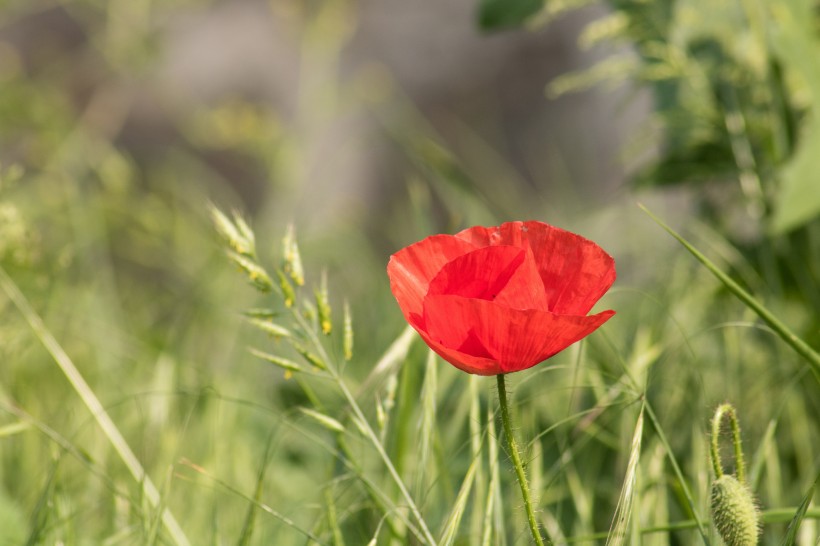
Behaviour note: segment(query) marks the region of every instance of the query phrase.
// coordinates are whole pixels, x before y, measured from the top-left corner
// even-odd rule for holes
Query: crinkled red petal
[[[491,358],[478,356],[447,347],[437,342],[424,331],[417,328],[418,333],[429,347],[446,361],[461,370],[472,374],[489,376],[504,373],[499,363]]]
[[[423,310],[423,298],[427,294],[430,282],[446,263],[466,253],[477,249],[474,245],[462,239],[449,235],[434,235],[407,247],[392,255],[388,264],[387,269],[392,291],[406,319],[410,322],[412,314],[421,315]]]
[[[616,278],[614,260],[595,243],[576,234],[536,221],[510,222],[497,227],[474,227],[460,232],[455,236],[479,247],[502,245],[507,245],[531,249],[544,286],[550,310],[556,313],[571,315],[585,315],[608,289]]]
[[[525,310],[510,309],[490,301],[446,295],[425,297],[423,317],[425,336],[440,346],[463,352],[480,347],[480,353],[471,355],[476,358],[489,359],[496,361],[503,374],[526,369],[543,361],[590,334],[613,315],[615,311],[607,311],[590,316],[563,315],[535,309]]]
[[[547,300],[543,285],[531,252],[529,250],[511,246],[490,246],[473,251],[459,257],[444,265],[431,282],[427,295],[457,295],[462,297],[489,300],[514,309],[547,309]]]

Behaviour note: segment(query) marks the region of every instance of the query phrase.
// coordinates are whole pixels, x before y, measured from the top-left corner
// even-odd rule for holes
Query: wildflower
[[[590,334],[616,313],[611,310],[588,316],[588,312],[616,279],[614,260],[595,243],[575,234],[541,222],[507,222],[498,227],[473,227],[454,235],[434,235],[401,250],[392,256],[387,268],[392,291],[406,319],[436,353],[459,369],[473,374],[492,375],[520,371],[536,365]]]

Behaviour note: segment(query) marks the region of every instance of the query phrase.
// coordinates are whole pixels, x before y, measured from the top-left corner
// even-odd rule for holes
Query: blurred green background
[[[328,543],[339,543],[327,516],[338,504],[347,544],[367,544],[381,521],[357,479],[342,479],[328,433],[293,412],[306,401],[295,382],[247,353],[249,344],[275,352],[277,346],[247,326],[240,311],[272,303],[254,292],[226,259],[211,224],[209,205],[241,211],[256,233],[260,261],[276,265],[286,225],[295,225],[310,286],[326,271],[336,320],[346,299],[354,317],[356,353],[342,375],[358,388],[404,325],[383,270],[391,253],[428,235],[518,219],[543,220],[592,238],[615,257],[620,278],[600,306],[619,313],[602,331],[541,367],[512,379],[544,521],[556,543],[607,531],[617,506],[640,397],[650,400],[705,518],[708,497],[707,422],[718,402],[734,403],[744,425],[756,492],[763,508],[797,507],[818,473],[820,388],[804,362],[635,206],[640,200],[693,241],[813,347],[820,345],[820,117],[820,11],[814,1],[614,1],[320,0],[1,0],[0,5],[0,262],[89,383],[194,544],[305,544],[306,539],[280,518],[260,513],[248,532],[249,498],[261,482],[261,500]],[[160,519],[56,364],[5,292],[0,302],[0,544],[171,544]],[[415,435],[432,433],[419,425],[425,355],[418,343],[401,362],[358,394],[372,422],[391,388],[398,401],[384,440],[436,529],[443,526],[470,460],[470,404],[479,403],[482,417],[496,406],[492,378],[471,379],[440,362],[435,392],[436,456],[416,467]],[[701,538],[691,529],[640,536],[635,529],[692,518],[657,435],[646,432],[635,511],[634,544],[696,544]],[[495,529],[491,544],[527,544],[519,500],[502,453],[506,529]],[[457,544],[480,544],[482,513],[477,507],[455,535]],[[372,453],[358,445],[366,474],[390,496],[395,495]],[[345,413],[345,403],[329,386],[317,387],[330,415]],[[785,523],[767,524],[762,541],[779,545]],[[817,544],[817,520],[806,519],[801,544]],[[471,501],[481,505],[480,480]]]

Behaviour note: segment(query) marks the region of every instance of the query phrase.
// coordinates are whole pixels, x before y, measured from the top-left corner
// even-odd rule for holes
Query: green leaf
[[[793,546],[795,543],[798,531],[803,520],[806,515],[807,510],[812,500],[815,490],[820,482],[820,475],[819,473],[814,482],[808,490],[792,520],[789,524],[786,535],[781,543],[781,546]]]
[[[479,5],[478,18],[479,26],[484,30],[495,30],[507,27],[520,26],[531,16],[537,13],[542,7],[544,3],[543,0],[481,0]]]

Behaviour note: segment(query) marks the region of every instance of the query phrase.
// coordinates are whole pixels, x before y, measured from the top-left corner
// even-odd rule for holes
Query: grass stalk
[[[0,285],[24,317],[35,334],[64,374],[84,403],[133,477],[141,486],[143,494],[153,508],[162,511],[162,522],[175,543],[180,546],[189,546],[190,542],[179,524],[167,507],[163,507],[160,493],[146,472],[123,436],[103,406],[70,358],[47,328],[41,318],[34,310],[16,284],[1,266],[0,269]]]
[[[370,425],[352,393],[338,372],[335,366],[329,365],[327,370],[339,388],[361,426],[362,430],[379,455],[417,522],[425,542],[431,546],[436,546],[437,542],[431,533],[420,511],[378,437]],[[303,316],[293,308],[292,315],[296,322],[309,337],[311,342],[319,353],[320,358],[327,363],[332,362],[328,354],[313,328],[308,324]]]
[[[674,456],[672,449],[660,424],[650,404],[645,400],[644,408],[651,421],[661,443],[666,451],[667,455],[691,510],[698,530],[706,546],[710,546],[711,544],[705,527],[697,512],[694,499],[683,475],[683,473]]]
[[[690,243],[650,211],[643,204],[637,205],[654,221],[679,242],[739,299],[751,309],[790,346],[809,363],[816,379],[820,382],[820,354],[812,348],[776,317],[756,299],[732,279]]]

